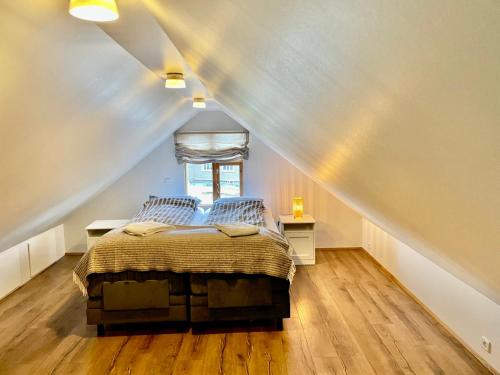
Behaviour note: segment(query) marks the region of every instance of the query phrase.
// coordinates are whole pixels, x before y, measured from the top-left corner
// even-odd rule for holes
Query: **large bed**
[[[128,235],[120,227],[105,235],[81,259],[74,271],[74,280],[87,298],[87,323],[97,325],[99,334],[103,334],[105,325],[119,323],[148,322],[172,322],[195,325],[208,322],[235,320],[266,320],[275,322],[277,328],[282,328],[282,319],[290,316],[289,290],[295,269],[285,238],[279,233],[270,211],[265,208],[262,200],[253,198],[222,199],[215,202],[210,211],[204,213],[198,208],[199,200],[191,197],[150,197],[131,222],[152,221],[174,225],[175,228],[145,237]],[[257,233],[247,236],[229,237],[215,226],[234,223],[244,223],[258,226]]]

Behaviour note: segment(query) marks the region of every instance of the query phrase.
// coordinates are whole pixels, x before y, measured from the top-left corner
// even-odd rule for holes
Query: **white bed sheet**
[[[190,224],[189,225],[197,226],[200,225],[204,225],[204,222],[206,218],[208,211],[204,211],[202,208],[198,207],[192,220]]]
[[[278,226],[277,228],[276,222],[273,217],[272,213],[270,209],[266,208],[264,211],[263,215],[264,219],[264,226],[268,229],[276,232],[279,233]]]

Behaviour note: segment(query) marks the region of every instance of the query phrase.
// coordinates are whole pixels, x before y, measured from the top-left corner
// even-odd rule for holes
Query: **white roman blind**
[[[248,131],[242,132],[175,132],[175,154],[179,163],[200,163],[234,162],[248,159],[249,151],[248,147],[249,137]]]

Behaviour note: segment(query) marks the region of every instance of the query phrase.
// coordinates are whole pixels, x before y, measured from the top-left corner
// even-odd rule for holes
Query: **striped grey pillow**
[[[198,205],[200,201],[196,198],[190,197],[168,197],[160,198],[151,196],[149,200],[145,202],[139,213],[130,221],[134,222],[153,221],[167,224],[178,225],[188,225],[192,220]]]
[[[154,201],[155,204],[166,204],[178,206],[183,207],[192,207],[193,210],[196,210],[198,206],[201,202],[201,200],[195,197],[189,196],[188,195],[184,196],[171,196],[161,197],[150,195],[148,201],[144,204]]]
[[[217,224],[236,223],[240,222],[262,226],[264,225],[264,219],[263,217],[264,207],[262,199],[256,199],[242,198],[238,199],[232,198],[223,198],[214,202],[212,207],[209,212],[207,219],[207,224]]]

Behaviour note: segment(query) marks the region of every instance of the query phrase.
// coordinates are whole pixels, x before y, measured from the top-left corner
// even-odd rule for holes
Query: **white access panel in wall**
[[[32,238],[27,241],[29,248],[29,254],[31,277],[36,275],[64,256],[64,232],[63,225],[60,225]]]
[[[28,252],[28,246],[26,242],[24,242],[0,253],[0,299],[4,297],[11,292],[22,285],[30,279],[29,261]]]

